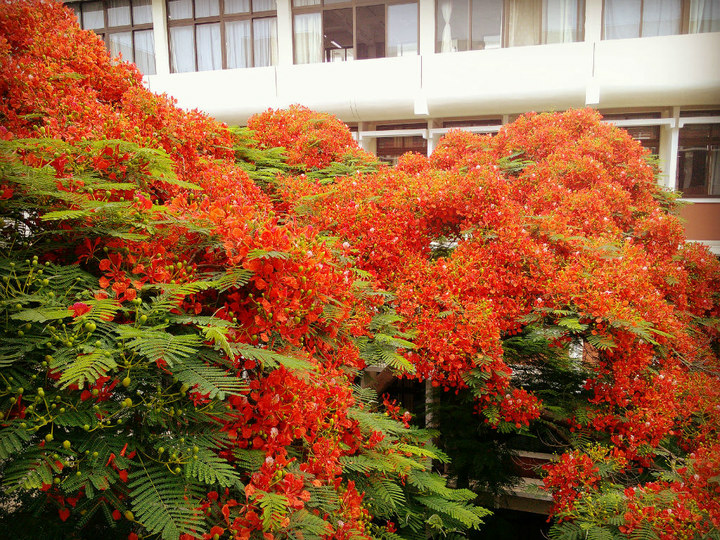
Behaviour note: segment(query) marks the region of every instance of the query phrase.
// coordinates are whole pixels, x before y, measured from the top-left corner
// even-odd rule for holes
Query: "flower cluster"
[[[611,453],[570,450],[548,469],[547,483],[563,521],[594,515],[595,501],[620,481],[634,487],[623,495],[623,534],[651,523],[662,531],[707,531],[717,524],[717,460],[720,431],[716,318],[720,315],[720,264],[703,246],[684,246],[682,227],[641,146],[591,110],[524,115],[492,137],[456,131],[444,138],[430,157],[408,155],[394,168],[379,165],[357,147],[346,125],[300,106],[258,114],[250,120],[248,139],[196,111],[182,112],[170,98],[147,92],[135,67],[111,59],[99,38],[79,29],[68,9],[48,0],[0,3],[1,212],[12,253],[0,259],[3,357],[0,391],[0,426],[14,450],[36,471],[10,474],[24,489],[39,489],[64,522],[85,522],[79,500],[104,509],[132,535],[161,533],[168,537],[281,537],[288,528],[305,535],[355,539],[424,525],[423,515],[405,507],[422,508],[450,526],[477,527],[482,512],[428,476],[423,463],[435,456],[391,401],[382,416],[368,396],[352,389],[358,369],[379,358],[445,390],[470,387],[479,413],[501,429],[524,429],[542,414],[542,401],[522,384],[555,349],[585,378],[571,394],[587,401],[556,423],[615,446]],[[146,478],[162,478],[166,486],[182,486],[163,522],[149,507]],[[512,340],[531,336],[544,350],[522,357],[512,350]],[[686,468],[668,466],[668,447],[676,448]],[[636,477],[664,467],[678,477]],[[282,166],[261,170],[272,157]],[[675,502],[657,505],[671,491]],[[582,357],[567,352],[579,343]]]

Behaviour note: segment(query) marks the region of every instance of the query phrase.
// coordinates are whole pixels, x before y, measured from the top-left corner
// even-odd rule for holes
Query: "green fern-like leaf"
[[[281,354],[268,350],[246,344],[236,344],[234,346],[236,351],[245,358],[258,361],[266,368],[273,369],[280,365],[291,371],[302,372],[315,371],[316,368],[309,361],[299,358]]]
[[[482,523],[482,517],[488,515],[489,511],[480,507],[475,507],[459,502],[451,501],[435,496],[417,496],[416,500],[430,509],[448,516],[457,521],[467,528],[478,528]]]
[[[595,347],[600,350],[608,350],[616,347],[616,343],[610,336],[597,334],[598,335],[589,335],[585,336],[588,342]]]
[[[195,534],[202,529],[203,517],[196,509],[199,505],[200,491],[178,475],[170,474],[166,468],[158,465],[147,465],[143,464],[141,468],[131,473],[128,487],[135,517],[152,534],[161,534],[164,540],[177,540],[182,533]]]
[[[370,489],[366,492],[368,497],[375,502],[375,504],[381,506],[385,515],[389,512],[396,512],[407,503],[403,490],[400,486],[389,480],[385,479],[381,479],[373,482]]]
[[[255,497],[258,501],[262,511],[261,517],[264,530],[276,530],[281,529],[284,520],[288,512],[288,501],[286,496],[275,493],[256,492]]]
[[[195,334],[175,335],[161,329],[153,329],[137,328],[124,324],[116,329],[121,339],[127,339],[125,346],[152,361],[163,360],[171,367],[185,359],[195,355],[202,344],[201,338]]]
[[[14,454],[23,451],[31,437],[27,430],[17,426],[9,426],[0,430],[0,460],[6,459]]]
[[[62,373],[59,380],[60,386],[64,389],[73,384],[77,384],[81,389],[87,381],[91,384],[101,377],[118,366],[112,356],[106,356],[102,351],[95,351],[90,353],[78,356],[75,361],[69,364]]]
[[[613,540],[614,536],[611,531],[602,527],[594,525],[587,530],[586,536],[587,540]]]
[[[28,490],[39,489],[45,484],[52,484],[54,474],[60,472],[54,461],[39,448],[26,450],[23,454],[21,458],[8,464],[4,471],[3,484],[13,488],[20,488]]]
[[[248,283],[252,275],[251,271],[240,268],[232,268],[225,274],[223,274],[213,280],[217,289],[221,292],[224,292],[233,287],[241,287]]]
[[[242,469],[254,472],[260,468],[265,459],[265,452],[258,450],[250,450],[237,448],[233,450],[233,454],[237,461],[237,465]]]
[[[52,320],[63,319],[71,316],[71,312],[67,308],[53,307],[39,307],[35,308],[27,309],[11,315],[12,319],[20,321],[33,322],[44,322]]]
[[[208,485],[219,485],[223,487],[230,487],[240,480],[240,476],[233,466],[229,464],[226,460],[209,451],[201,451],[193,457],[185,466],[185,474],[186,478],[194,478]]]
[[[631,540],[658,540],[658,536],[654,530],[652,529],[650,525],[644,524],[643,526],[633,531],[630,536]]]
[[[558,321],[558,325],[569,329],[573,331],[582,331],[588,328],[588,325],[580,323],[578,317],[563,317]]]
[[[40,217],[44,220],[49,221],[72,220],[88,217],[91,215],[90,210],[63,210],[59,211],[54,211],[45,213]]]
[[[557,524],[557,523],[552,526],[548,534],[551,540],[580,540],[584,537],[585,533],[575,522],[566,522]]]
[[[196,358],[188,357],[181,360],[176,360],[169,370],[183,383],[203,394],[208,394],[211,399],[216,397],[222,400],[228,395],[237,395],[247,388],[247,384],[244,380],[233,375],[220,368],[206,364]]]
[[[370,431],[378,431],[383,433],[387,436],[393,434],[397,434],[403,431],[403,425],[381,414],[359,409],[351,409],[349,412],[349,417],[357,421],[363,429]]]
[[[212,341],[217,349],[222,350],[231,360],[235,360],[235,355],[227,338],[228,329],[218,326],[203,327],[203,332],[206,339]]]
[[[307,489],[311,496],[309,501],[307,502],[307,506],[311,508],[316,508],[323,513],[331,514],[340,508],[341,502],[340,498],[336,490],[331,486],[320,485],[322,486],[308,486]]]
[[[290,517],[290,522],[286,532],[289,538],[295,540],[319,540],[328,536],[332,530],[331,525],[327,522],[304,509],[293,513]]]
[[[260,258],[266,259],[267,258],[274,258],[286,260],[290,258],[290,254],[285,252],[277,251],[268,251],[260,249],[254,249],[249,252],[247,256],[249,260]]]

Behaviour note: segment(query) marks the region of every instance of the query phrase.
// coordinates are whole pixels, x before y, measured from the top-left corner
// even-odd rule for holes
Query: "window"
[[[484,126],[493,127],[502,125],[502,119],[498,117],[496,118],[482,118],[474,119],[452,120],[442,121],[443,128],[458,128],[477,127]]]
[[[677,189],[687,196],[720,196],[720,124],[688,124],[680,129],[679,140]]]
[[[67,4],[75,13],[82,28],[92,30],[100,36],[113,56],[121,55],[124,60],[134,62],[142,73],[148,75],[156,73],[151,0],[107,0],[103,1],[75,2]]]
[[[296,64],[345,61],[393,56],[416,55],[418,51],[418,2],[379,2],[375,0],[293,0],[294,59]]]
[[[720,0],[605,0],[604,7],[604,39],[615,39],[672,35],[687,33],[700,33],[720,31]]]
[[[651,154],[655,155],[659,154],[660,133],[660,126],[656,125],[652,126],[628,126],[624,128],[632,138],[638,141],[645,148],[649,150]]]
[[[655,155],[659,154],[660,142],[660,125],[652,125],[652,120],[661,118],[661,113],[657,112],[625,112],[623,113],[602,113],[604,120],[611,122],[620,124],[620,127],[628,132],[631,137],[639,142],[645,148]],[[651,125],[621,125],[624,120],[629,120],[634,123],[644,120],[648,120]]]
[[[167,0],[171,72],[186,72],[276,65],[278,56],[276,4],[275,0]]]
[[[416,135],[414,136],[402,136],[378,137],[376,140],[376,154],[379,160],[392,165],[396,165],[400,156],[408,152],[416,152],[427,156],[427,141],[423,136]],[[427,129],[427,124],[402,124],[382,125],[377,127],[377,131],[389,131],[405,129]]]
[[[580,41],[583,37],[584,19],[584,0],[437,0],[436,52],[448,52],[490,49],[504,47]]]

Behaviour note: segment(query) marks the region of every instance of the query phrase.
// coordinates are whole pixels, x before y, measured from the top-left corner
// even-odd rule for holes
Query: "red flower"
[[[84,303],[80,302],[76,302],[76,303],[69,307],[68,309],[72,311],[75,318],[79,317],[91,311],[91,307]]]

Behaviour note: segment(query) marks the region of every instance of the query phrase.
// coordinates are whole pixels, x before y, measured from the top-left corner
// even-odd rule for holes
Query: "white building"
[[[663,186],[683,191],[686,200],[696,203],[683,209],[689,239],[705,241],[720,255],[720,0],[106,0],[68,3],[80,17],[82,25],[103,35],[110,49],[138,62],[150,89],[175,96],[184,108],[198,108],[229,124],[243,124],[253,113],[297,103],[335,114],[355,131],[361,146],[390,161],[406,150],[429,151],[449,128],[460,127],[479,132],[492,132],[521,113],[591,106],[600,110],[608,120],[624,127],[661,157]]]

